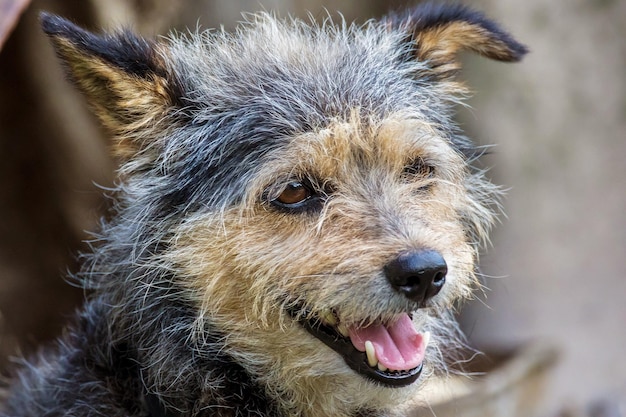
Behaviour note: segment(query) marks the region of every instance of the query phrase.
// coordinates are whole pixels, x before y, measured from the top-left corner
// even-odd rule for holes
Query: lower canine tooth
[[[385,372],[383,371],[388,371],[388,368],[383,365],[379,362],[377,366],[377,367],[379,370]]]
[[[371,341],[366,341],[365,344],[365,348],[368,364],[372,367],[374,367],[378,365],[378,361],[376,357],[375,351],[375,347]]]
[[[423,338],[424,349],[426,349],[427,348],[431,338],[431,332],[427,331],[428,332],[424,332],[422,336]]]

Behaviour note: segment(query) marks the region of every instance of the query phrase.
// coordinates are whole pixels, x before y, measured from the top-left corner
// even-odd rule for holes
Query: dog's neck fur
[[[103,312],[102,301],[96,299],[87,305],[85,312],[76,328],[74,336],[79,340],[85,329],[94,332],[94,325],[100,329],[94,333],[109,336],[112,340],[102,340],[95,344],[89,344],[89,351],[75,352],[85,358],[76,363],[93,363],[95,369],[100,370],[96,378],[106,379],[110,374],[120,386],[110,387],[112,396],[132,396],[141,398],[143,405],[151,417],[181,417],[202,416],[229,417],[253,415],[282,416],[272,400],[266,396],[262,387],[255,383],[247,372],[223,353],[218,345],[220,337],[211,332],[211,341],[205,341],[211,352],[197,352],[184,335],[167,334],[162,329],[171,326],[178,326],[191,318],[191,311],[186,311],[188,307],[181,303],[177,308],[180,314],[177,318],[164,316],[162,321],[154,322],[152,330],[144,326],[144,334],[125,335],[120,337],[109,333],[105,329],[116,328],[110,324],[115,318],[116,313],[110,311],[97,318],[88,312]],[[151,338],[167,338],[166,344],[176,343],[178,347],[170,349],[177,355],[167,358],[167,353],[151,351]],[[165,366],[155,358],[170,362]],[[180,341],[187,346],[181,348]],[[100,345],[102,349],[93,349]],[[120,405],[125,402],[120,398]]]
[[[330,416],[371,417],[377,414],[370,411],[343,409],[324,410],[324,402],[320,401],[304,410],[282,410],[277,407],[279,403],[267,395],[263,386],[251,375],[224,352],[219,333],[211,329],[205,329],[204,352],[197,350],[197,346],[187,342],[184,348],[180,346],[171,349],[178,355],[161,361],[169,360],[168,366],[163,367],[157,358],[163,354],[150,351],[152,337],[168,338],[167,344],[188,340],[185,335],[165,335],[162,329],[171,326],[193,325],[190,319],[194,313],[182,303],[176,307],[181,316],[176,317],[163,314],[163,322],[154,322],[152,329],[144,328],[145,335],[135,334],[125,342],[103,341],[99,346],[108,346],[109,363],[101,365],[109,368],[108,372],[118,374],[122,369],[127,375],[118,379],[128,381],[126,387],[120,387],[119,392],[137,391],[150,417],[189,417],[193,416],[232,417],[259,415],[280,417],[307,416]],[[115,320],[113,312],[109,319],[102,317],[100,326],[111,328],[108,320]],[[100,303],[99,299],[92,302]]]

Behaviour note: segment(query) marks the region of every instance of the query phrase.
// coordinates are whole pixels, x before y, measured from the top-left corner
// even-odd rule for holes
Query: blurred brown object
[[[408,416],[416,417],[430,417],[445,416],[468,417],[537,417],[542,415],[542,405],[545,400],[545,388],[548,384],[559,354],[556,347],[539,343],[532,343],[507,352],[493,352],[477,355],[461,367],[467,375],[456,375],[429,382],[423,391],[423,397],[418,400],[423,404]]]
[[[30,0],[0,0],[0,49],[1,49],[9,35],[15,26],[21,14],[30,2]]]

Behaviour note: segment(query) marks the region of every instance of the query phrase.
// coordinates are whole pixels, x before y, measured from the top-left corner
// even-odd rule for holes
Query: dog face
[[[241,204],[218,215],[198,215],[177,229],[173,261],[181,265],[186,276],[195,278],[191,286],[198,291],[205,314],[225,332],[226,344],[243,364],[264,364],[255,372],[270,381],[288,381],[287,387],[301,387],[303,379],[320,392],[348,392],[343,402],[367,399],[360,407],[371,405],[371,396],[388,400],[411,391],[421,372],[432,372],[433,363],[441,361],[436,352],[456,333],[453,323],[446,319],[445,311],[455,300],[468,295],[473,278],[475,254],[459,214],[475,203],[463,185],[469,176],[462,157],[431,126],[405,115],[393,115],[383,121],[341,120],[322,130],[297,136],[283,150],[274,150],[251,184]],[[394,283],[391,269],[403,256],[419,260],[424,253],[437,253],[443,261],[440,279],[446,282],[431,295],[408,292]],[[422,271],[399,265],[415,278]],[[366,343],[371,341],[375,351],[367,358]],[[428,332],[433,333],[433,346],[427,351]]]
[[[121,160],[121,214],[133,219],[139,235],[149,227],[154,243],[162,248],[158,260],[186,290],[183,296],[197,305],[197,327],[191,339],[202,341],[207,322],[219,331],[222,348],[261,383],[283,409],[337,416],[348,410],[391,409],[415,393],[416,381],[444,363],[440,353],[455,343],[456,328],[446,311],[471,292],[479,241],[486,239],[498,190],[469,165],[479,152],[460,134],[451,119],[451,107],[466,91],[454,78],[457,51],[469,49],[496,60],[516,61],[526,50],[481,15],[459,6],[426,6],[357,27],[329,21],[311,27],[300,21],[281,21],[267,14],[256,15],[235,33],[209,32],[171,38],[167,43],[154,43],[129,34],[99,37],[52,16],[42,20],[75,81],[115,139],[115,151]]]

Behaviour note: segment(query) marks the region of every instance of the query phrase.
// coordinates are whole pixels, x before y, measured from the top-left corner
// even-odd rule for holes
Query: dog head
[[[518,61],[526,49],[481,14],[457,5],[438,6],[431,3],[360,26],[330,21],[310,25],[298,20],[283,21],[267,14],[254,15],[234,33],[200,32],[154,42],[129,33],[95,36],[58,17],[43,15],[42,21],[70,75],[114,138],[114,149],[121,161],[119,222],[133,225],[129,246],[161,247],[155,267],[165,268],[184,290],[182,295],[197,306],[197,326],[189,336],[201,345],[206,321],[219,330],[224,349],[289,410],[338,416],[358,410],[394,408],[415,392],[418,380],[442,366],[442,352],[455,343],[456,327],[447,312],[457,300],[468,297],[475,282],[477,251],[492,225],[497,189],[470,165],[481,152],[457,130],[451,118],[452,108],[467,93],[455,77],[459,51],[469,50],[499,61]]]

